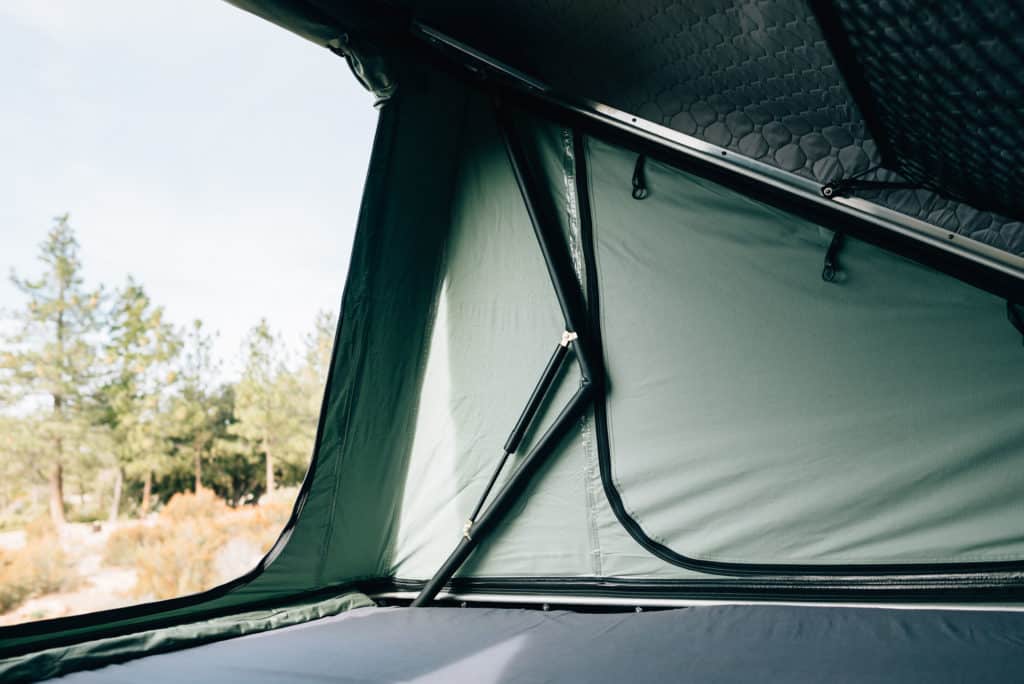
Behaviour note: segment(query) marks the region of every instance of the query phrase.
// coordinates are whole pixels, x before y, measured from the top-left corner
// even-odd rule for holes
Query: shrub
[[[201,591],[214,585],[214,553],[229,540],[224,527],[224,518],[231,510],[211,492],[202,489],[198,494],[188,493],[176,494],[161,511],[153,527],[142,527],[135,564],[139,572],[135,593],[142,598],[163,599]]]
[[[158,528],[150,528],[141,524],[129,524],[117,528],[111,532],[107,540],[104,550],[103,562],[108,565],[124,567],[133,567],[137,564],[139,554],[144,545],[161,532]]]
[[[0,612],[6,612],[16,607],[29,598],[70,589],[76,585],[79,578],[73,564],[62,549],[55,529],[47,516],[30,523],[26,528],[26,546],[16,551],[0,551]]]
[[[276,490],[274,497],[264,497],[257,506],[244,507],[236,513],[237,521],[231,530],[235,536],[243,536],[255,544],[264,552],[268,551],[282,531],[290,516],[297,493],[297,489]]]
[[[187,492],[175,494],[161,510],[159,514],[159,520],[161,524],[177,524],[187,521],[216,520],[223,516],[231,511],[227,504],[210,490],[204,488],[198,493]]]
[[[27,544],[39,543],[56,542],[58,538],[58,533],[56,527],[48,515],[44,515],[36,518],[30,522],[25,527],[25,531]]]
[[[253,567],[261,555],[267,551],[280,533],[291,511],[292,502],[280,497],[261,505],[231,509],[211,492],[203,490],[198,494],[176,494],[160,512],[155,525],[126,527],[114,533],[108,543],[108,553],[111,558],[132,559],[138,572],[135,594],[141,599],[163,599],[201,591],[233,578]],[[122,549],[123,545],[134,547],[134,552]]]

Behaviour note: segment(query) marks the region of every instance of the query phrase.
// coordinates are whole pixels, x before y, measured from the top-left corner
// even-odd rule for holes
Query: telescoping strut
[[[502,519],[536,472],[590,405],[594,390],[592,363],[581,331],[585,331],[585,298],[572,269],[569,253],[557,230],[559,225],[549,204],[544,202],[510,113],[495,95],[494,104],[499,126],[514,175],[526,208],[565,322],[565,330],[505,444],[503,453],[463,529],[463,535],[455,549],[424,587],[411,605],[422,606],[430,603],[458,570],[480,542]],[[569,355],[570,346],[583,378],[576,392],[486,506],[488,497],[511,454],[515,453],[530,426],[554,388]]]

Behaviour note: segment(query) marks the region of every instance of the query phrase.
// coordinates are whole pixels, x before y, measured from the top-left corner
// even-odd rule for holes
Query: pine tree
[[[305,337],[303,364],[298,378],[301,388],[304,431],[297,435],[296,449],[306,454],[307,459],[311,456],[324,393],[325,385],[332,357],[337,318],[325,311],[319,311],[315,319],[312,332]]]
[[[224,429],[220,424],[224,421],[220,393],[211,385],[219,370],[219,365],[213,354],[214,336],[207,333],[201,320],[195,320],[184,336],[184,350],[179,376],[178,391],[171,401],[171,409],[168,416],[177,453],[187,458],[193,470],[194,490],[197,494],[203,487],[203,464],[211,458]]]
[[[78,243],[67,214],[55,218],[53,226],[40,246],[39,259],[44,268],[38,278],[23,278],[12,272],[11,281],[28,300],[24,308],[14,314],[15,332],[4,340],[4,348],[0,355],[0,401],[9,408],[40,411],[37,430],[28,437],[34,444],[22,446],[22,450],[38,455],[39,463],[48,469],[50,514],[55,524],[62,525],[64,520],[63,476],[67,460],[73,458],[87,428],[85,416],[96,354],[96,335],[102,290],[87,290],[84,284]]]
[[[280,342],[264,319],[248,333],[245,345],[245,366],[236,390],[235,412],[238,423],[231,426],[231,431],[264,456],[265,464],[265,492],[272,496],[276,486],[276,472],[278,468],[294,467],[309,457],[302,454],[300,436],[306,432],[302,408],[305,398],[295,374],[289,371],[284,363]]]
[[[110,514],[111,521],[116,519],[119,510],[124,476],[143,478],[142,515],[148,512],[153,473],[160,468],[168,450],[168,437],[160,411],[168,383],[174,379],[168,366],[179,350],[181,345],[171,326],[165,322],[163,308],[154,305],[142,286],[130,277],[124,287],[118,291],[110,315],[103,360],[106,375],[97,395],[100,423],[109,428],[117,467],[115,488]]]

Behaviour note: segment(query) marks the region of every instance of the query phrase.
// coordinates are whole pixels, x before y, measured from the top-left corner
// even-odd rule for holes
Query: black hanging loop
[[[1007,316],[1009,321],[1022,336],[1022,344],[1024,344],[1024,307],[1007,300]]]
[[[824,281],[830,283],[834,282],[839,271],[838,254],[843,242],[843,233],[837,231],[834,233],[824,258],[824,265],[821,276]]]
[[[643,200],[649,195],[647,187],[644,170],[646,156],[640,153],[637,158],[634,168],[632,180],[632,197],[636,200]]]

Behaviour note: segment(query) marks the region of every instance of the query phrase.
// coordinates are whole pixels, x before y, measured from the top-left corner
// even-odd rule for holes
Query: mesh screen
[[[1019,218],[1024,217],[1024,194],[1019,189],[1016,173],[1024,164],[1024,8],[1015,2],[992,0],[983,3],[927,2],[920,0],[834,0],[835,15],[820,12],[827,36],[887,166],[926,186],[979,207],[994,210]]]

